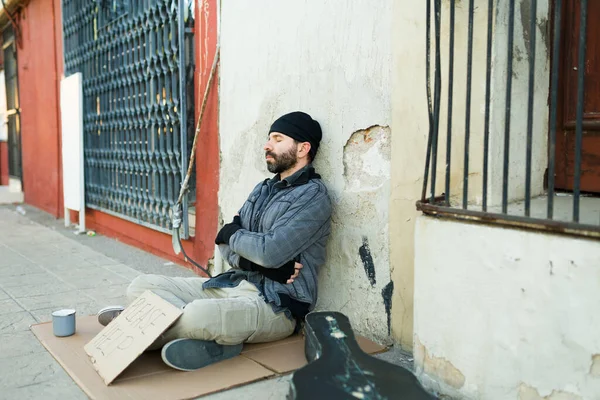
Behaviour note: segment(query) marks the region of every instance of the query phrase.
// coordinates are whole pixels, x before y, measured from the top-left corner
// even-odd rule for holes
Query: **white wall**
[[[224,1],[221,11],[220,126],[221,163],[219,201],[222,219],[230,220],[254,185],[269,175],[265,166],[262,147],[272,121],[284,113],[298,109],[308,112],[322,124],[324,136],[315,164],[328,187],[334,205],[333,230],[328,249],[328,259],[320,274],[319,308],[339,310],[347,314],[358,332],[383,341],[388,337],[387,317],[381,291],[390,281],[388,229],[391,130],[391,0],[369,1],[294,1],[260,0],[256,1]],[[371,286],[358,252],[365,239],[368,243],[373,260],[376,282]]]
[[[418,376],[430,387],[457,398],[480,399],[564,400],[569,399],[600,399],[600,278],[600,247],[596,241],[524,231],[419,217],[416,228],[415,267],[415,361]]]

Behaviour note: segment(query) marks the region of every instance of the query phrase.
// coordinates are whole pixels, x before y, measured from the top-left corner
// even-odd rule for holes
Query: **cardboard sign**
[[[107,386],[152,344],[157,338],[181,316],[182,310],[174,306],[150,291],[146,291],[129,306],[116,318],[99,332],[84,348],[85,352],[90,356],[92,364],[98,373],[103,379]]]

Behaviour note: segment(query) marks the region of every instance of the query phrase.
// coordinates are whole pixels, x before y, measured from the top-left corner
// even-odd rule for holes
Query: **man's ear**
[[[311,149],[311,145],[310,142],[302,142],[299,150],[301,158],[302,157],[308,157],[308,155]]]

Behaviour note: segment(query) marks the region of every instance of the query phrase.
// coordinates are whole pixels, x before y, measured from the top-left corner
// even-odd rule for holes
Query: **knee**
[[[156,286],[160,284],[161,276],[157,275],[148,274],[144,274],[137,277],[131,282],[127,289],[126,293],[130,302],[134,300],[147,290],[155,288]]]
[[[214,340],[221,337],[222,323],[218,305],[216,302],[208,300],[196,300],[186,305],[181,316],[177,321],[174,328],[177,332],[178,337],[181,337],[204,340]]]
[[[212,323],[216,325],[220,325],[221,317],[219,303],[216,301],[204,299],[199,299],[191,302],[185,306],[183,313],[180,319],[194,321],[200,321]]]

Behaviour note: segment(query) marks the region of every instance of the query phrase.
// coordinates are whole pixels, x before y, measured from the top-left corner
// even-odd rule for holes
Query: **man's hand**
[[[300,271],[303,267],[303,265],[297,262],[296,261],[294,267],[295,271],[294,274],[287,280],[286,284],[290,284],[294,282],[295,279],[299,276],[300,272]]]
[[[278,268],[265,268],[242,257],[239,258],[239,266],[242,270],[249,271],[255,271],[260,273],[265,277],[277,282],[284,284],[291,284],[298,277],[303,266],[299,263],[291,260]]]
[[[215,244],[219,245],[220,244],[225,244],[229,245],[229,241],[232,235],[240,229],[242,229],[241,225],[241,221],[239,215],[236,215],[231,223],[225,224],[218,233],[215,240]]]

